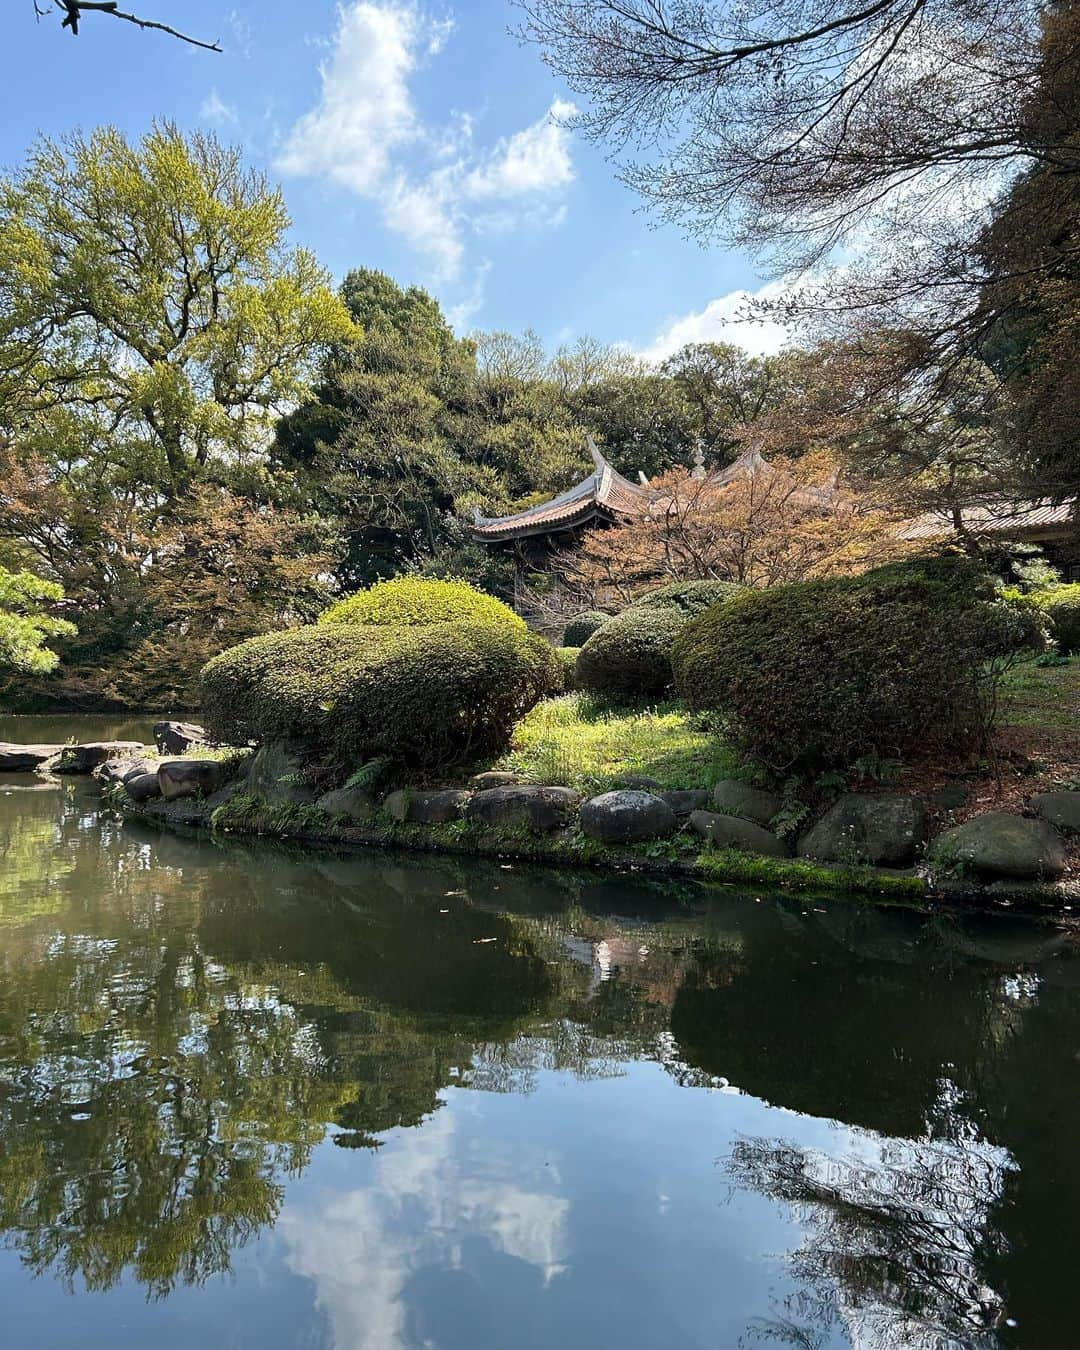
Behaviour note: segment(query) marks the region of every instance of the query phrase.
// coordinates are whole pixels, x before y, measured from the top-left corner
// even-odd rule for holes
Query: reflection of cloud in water
[[[491,1177],[477,1176],[478,1158],[459,1158],[463,1143],[458,1134],[455,1108],[460,1104],[452,1093],[445,1107],[419,1129],[400,1132],[388,1137],[372,1162],[374,1181],[363,1189],[319,1193],[315,1202],[286,1204],[277,1227],[286,1244],[289,1268],[315,1282],[317,1305],[330,1321],[337,1350],[391,1350],[408,1345],[406,1284],[426,1268],[453,1269],[462,1266],[462,1246],[472,1239],[486,1240],[494,1250],[538,1270],[545,1284],[563,1270],[568,1200],[553,1193],[554,1169],[538,1165],[534,1179],[516,1156],[513,1180],[501,1180],[495,1161],[490,1161]]]

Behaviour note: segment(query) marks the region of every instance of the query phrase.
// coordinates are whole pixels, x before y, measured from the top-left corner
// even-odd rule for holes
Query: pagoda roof
[[[590,437],[587,446],[595,467],[593,472],[574,486],[548,501],[509,516],[490,518],[475,512],[471,530],[474,538],[489,543],[531,536],[556,533],[578,527],[598,518],[609,520],[643,513],[657,496],[652,488],[634,483],[619,473],[607,462]]]

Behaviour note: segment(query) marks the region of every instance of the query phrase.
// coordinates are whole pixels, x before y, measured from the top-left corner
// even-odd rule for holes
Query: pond
[[[723,1349],[730,1347],[1052,1347],[1075,1343],[1080,1216],[1080,949],[1065,932],[1016,920],[934,917],[843,902],[718,895],[631,880],[377,853],[343,857],[163,835],[101,817],[91,785],[11,777],[0,783],[0,1300],[10,1350],[196,1347],[324,1350]],[[21,740],[48,740],[55,732],[19,718]]]

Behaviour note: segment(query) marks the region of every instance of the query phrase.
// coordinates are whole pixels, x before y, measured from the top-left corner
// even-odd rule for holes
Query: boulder
[[[713,792],[713,804],[721,813],[742,818],[764,826],[768,824],[780,809],[781,801],[775,794],[736,780],[723,780],[715,785]]]
[[[798,855],[827,861],[867,863],[876,866],[907,866],[914,861],[917,848],[925,839],[925,808],[919,798],[903,795],[876,795],[861,792],[842,795],[798,841]]]
[[[156,766],[145,759],[116,758],[107,760],[93,771],[93,776],[107,786],[116,783],[126,783],[128,779],[143,774],[156,773]]]
[[[584,834],[606,843],[626,843],[665,837],[673,833],[677,827],[676,815],[671,805],[661,797],[647,791],[628,789],[608,791],[587,801],[581,807],[581,823]]]
[[[570,814],[581,800],[581,794],[566,787],[523,785],[512,785],[483,790],[472,796],[464,812],[468,818],[496,826],[510,826],[523,825],[538,833],[550,832],[565,825]]]
[[[395,820],[404,823],[435,824],[448,823],[459,819],[470,795],[467,791],[460,789],[427,790],[403,789],[390,793],[384,800],[383,807]]]
[[[204,729],[196,724],[168,720],[155,723],[153,732],[159,755],[182,755],[192,748],[206,745],[207,741]]]
[[[127,779],[123,784],[129,797],[136,803],[141,803],[157,798],[162,795],[157,772],[146,772]]]
[[[222,779],[222,766],[218,761],[185,758],[162,761],[158,766],[157,779],[161,795],[168,801],[186,797],[205,796],[216,790]]]
[[[954,782],[946,784],[934,792],[932,796],[933,805],[938,809],[944,811],[952,811],[960,808],[967,804],[970,794],[968,787],[961,783]]]
[[[1022,879],[1057,878],[1065,868],[1065,850],[1061,835],[1044,819],[1035,820],[1005,812],[991,812],[971,819],[942,833],[933,844],[929,855],[938,865],[967,867],[980,876]]]
[[[61,750],[60,758],[56,768],[57,773],[73,775],[88,775],[107,761],[113,759],[133,760],[141,754],[145,748],[142,743],[114,741],[64,746]]]
[[[344,787],[324,794],[316,802],[317,808],[331,817],[343,817],[352,821],[358,821],[366,819],[374,813],[376,806],[375,800],[371,794],[363,789]]]
[[[620,789],[651,791],[662,791],[664,786],[660,781],[653,777],[646,775],[629,774],[620,776],[614,783],[614,787]]]
[[[306,781],[306,763],[299,752],[285,742],[269,742],[259,747],[248,765],[246,773],[246,786],[248,792],[268,802],[295,805],[314,804],[320,795],[318,789]]]
[[[659,794],[662,798],[671,808],[677,816],[687,816],[695,810],[707,810],[709,803],[709,792],[705,789],[681,790],[666,791]]]
[[[773,857],[787,856],[787,850],[782,840],[775,834],[752,821],[739,817],[698,810],[692,813],[689,821],[691,828],[719,848],[732,848],[749,853]]]
[[[1059,830],[1072,834],[1080,833],[1080,791],[1069,791],[1062,790],[1033,795],[1030,804],[1040,817]]]
[[[0,743],[0,772],[17,773],[32,772],[46,762],[60,754],[62,747],[58,745],[23,745],[8,743]]]
[[[483,790],[497,787],[528,784],[530,780],[521,775],[509,771],[489,770],[475,775],[470,781],[472,787],[478,790]]]

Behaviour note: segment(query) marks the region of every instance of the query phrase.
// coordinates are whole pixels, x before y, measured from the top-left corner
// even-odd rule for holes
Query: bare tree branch
[[[161,22],[145,19],[119,9],[117,0],[57,0],[57,5],[62,14],[61,27],[69,29],[73,36],[78,36],[80,22],[84,14],[94,12],[101,13],[133,24],[144,30],[160,31],[183,42],[205,50],[221,52],[222,48],[218,43],[205,42]],[[44,8],[34,0],[35,15],[39,20],[54,12],[52,8]]]

